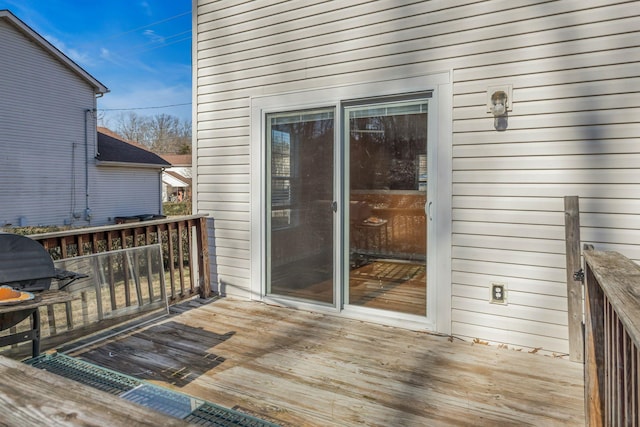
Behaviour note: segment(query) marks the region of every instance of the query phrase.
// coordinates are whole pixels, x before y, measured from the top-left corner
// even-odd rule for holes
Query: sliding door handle
[[[331,205],[331,208],[334,213],[336,213],[338,209],[338,205],[337,201],[333,201]]]
[[[431,221],[433,220],[432,213],[432,208],[433,202],[429,201],[426,205],[425,210],[425,212],[429,220]]]

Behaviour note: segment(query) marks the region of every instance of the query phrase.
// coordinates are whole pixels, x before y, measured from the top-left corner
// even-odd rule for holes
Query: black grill
[[[87,276],[80,274],[55,268],[53,261],[46,249],[39,243],[25,236],[7,233],[0,233],[0,286],[4,285],[20,291],[41,291],[50,289],[52,278],[59,281],[58,289],[62,289],[74,281]]]

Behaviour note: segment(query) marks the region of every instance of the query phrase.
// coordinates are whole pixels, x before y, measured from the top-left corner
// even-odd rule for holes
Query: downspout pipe
[[[91,222],[92,214],[89,203],[89,166],[90,162],[89,155],[89,144],[88,129],[89,121],[88,116],[93,113],[96,109],[85,109],[85,115],[84,119],[85,123],[84,129],[85,149],[85,209],[84,214],[86,222]]]

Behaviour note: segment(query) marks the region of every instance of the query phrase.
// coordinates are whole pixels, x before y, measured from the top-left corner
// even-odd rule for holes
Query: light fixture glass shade
[[[491,96],[491,104],[490,109],[491,113],[495,116],[500,116],[504,115],[507,111],[507,105],[508,99],[507,94],[503,91],[495,91]]]
[[[505,114],[506,110],[504,103],[497,103],[493,105],[491,109],[494,116],[500,116]]]

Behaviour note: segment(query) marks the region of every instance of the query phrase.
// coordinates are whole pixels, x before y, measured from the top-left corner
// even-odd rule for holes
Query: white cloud
[[[149,17],[150,16],[152,15],[152,10],[150,5],[147,1],[143,1],[139,3],[141,7]]]
[[[164,37],[157,34],[152,30],[146,29],[143,33],[143,35],[150,39],[152,43],[164,43],[165,39]]]
[[[99,55],[100,59],[104,60],[111,64],[119,66],[126,66],[128,61],[125,60],[119,56],[119,55],[104,47],[101,47]]]
[[[43,37],[59,50],[71,59],[78,64],[82,66],[87,66],[95,64],[91,57],[87,52],[83,52],[77,49],[68,47],[64,42],[51,35],[43,35]]]
[[[76,49],[69,49],[66,53],[73,61],[81,65],[88,66],[86,65],[91,65],[94,63],[93,62],[89,54],[81,52]]]

